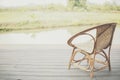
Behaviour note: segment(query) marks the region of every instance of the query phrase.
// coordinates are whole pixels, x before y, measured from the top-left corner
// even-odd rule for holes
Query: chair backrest
[[[103,49],[105,49],[109,47],[110,46],[111,46],[113,36],[116,25],[116,23],[108,23],[110,24],[106,24],[98,26],[97,28],[96,41],[95,46],[95,50],[100,51]]]

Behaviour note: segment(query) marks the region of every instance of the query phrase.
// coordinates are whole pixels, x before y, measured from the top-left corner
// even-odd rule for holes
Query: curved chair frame
[[[108,23],[106,24],[101,25],[88,29],[83,31],[76,34],[69,39],[68,42],[67,42],[69,46],[73,47],[73,49],[72,54],[70,59],[68,68],[70,69],[71,65],[71,64],[76,67],[86,71],[89,71],[90,73],[90,75],[91,79],[94,75],[94,72],[97,71],[105,69],[107,67],[109,67],[109,71],[111,71],[110,58],[110,53],[112,41],[114,32],[115,31],[116,23]],[[94,43],[94,47],[92,51],[92,53],[90,53],[84,50],[79,48],[71,42],[77,37],[83,35],[87,35],[89,36],[93,39]],[[110,28],[111,27],[112,27],[111,34],[106,34],[112,36],[110,37],[110,41],[105,46],[101,48],[97,48],[98,45],[99,47],[101,46],[97,44],[99,40],[98,40],[100,35],[102,35],[106,30]],[[76,53],[78,53],[78,52],[83,54],[84,56],[82,59],[78,60],[74,60],[74,56],[75,58]],[[98,54],[104,57],[105,59],[105,61],[103,61],[96,59],[96,55]],[[88,66],[86,67],[80,66],[80,63],[85,60],[86,60],[87,60]],[[98,69],[95,68],[95,62],[99,63],[105,65],[103,66]],[[89,31],[93,30],[96,29],[96,33],[97,33],[95,37],[91,34],[87,33]],[[103,50],[106,49],[108,49],[108,52],[107,53]],[[103,32],[99,33],[100,29],[101,31]],[[105,26],[106,28],[104,31]],[[105,40],[100,40],[103,41]]]

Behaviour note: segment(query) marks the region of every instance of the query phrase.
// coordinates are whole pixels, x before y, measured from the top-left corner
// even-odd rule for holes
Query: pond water
[[[0,34],[0,44],[66,44],[66,42],[69,38],[71,35],[67,30],[54,30],[52,31],[46,31],[34,33],[12,33]]]
[[[0,34],[0,44],[66,44],[68,39],[72,36],[72,34],[66,30],[62,29],[60,31],[60,29],[58,30],[47,31],[32,33],[10,33]],[[117,28],[115,32],[113,43],[114,44],[120,44],[119,42],[120,40],[120,29]],[[84,41],[88,39],[83,39],[82,41],[84,42]]]

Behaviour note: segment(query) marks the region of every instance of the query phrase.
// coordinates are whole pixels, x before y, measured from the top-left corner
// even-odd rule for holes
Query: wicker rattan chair
[[[94,75],[94,72],[97,71],[105,69],[107,66],[109,69],[109,71],[111,71],[110,58],[110,53],[112,41],[113,35],[116,25],[116,23],[109,23],[101,25],[88,29],[78,33],[71,37],[68,41],[68,45],[69,45],[74,48],[73,49],[69,64],[69,70],[72,64],[74,68],[75,67],[76,67],[86,71],[89,71],[90,73],[90,75],[91,79]],[[75,42],[74,40],[81,36],[85,36],[83,35],[89,36],[90,40],[91,42],[92,40],[92,44],[88,43],[87,44],[87,49],[91,48],[91,51],[87,51],[87,50],[81,47],[86,47],[82,44],[77,43],[73,43]],[[84,56],[78,56],[80,57],[76,59],[75,60],[76,56],[80,55],[81,54]],[[92,35],[92,30],[95,33],[93,34]],[[92,45],[92,48],[88,46],[91,45]],[[78,39],[81,41],[80,39],[82,38]],[[85,40],[84,38],[83,42]],[[83,63],[86,62],[86,64]],[[80,45],[82,46],[79,46]],[[103,58],[105,59],[102,59]]]

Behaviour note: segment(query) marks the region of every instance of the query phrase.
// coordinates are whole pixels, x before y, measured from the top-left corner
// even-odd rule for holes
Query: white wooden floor
[[[90,80],[89,73],[82,71],[78,69],[73,68],[69,70],[67,68],[72,49],[68,46],[51,45],[1,45],[0,48],[0,80]],[[120,80],[120,46],[118,45],[113,45],[111,53],[111,60],[112,70],[110,73],[107,69],[103,71],[95,73],[95,77],[92,80]]]

